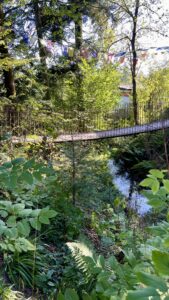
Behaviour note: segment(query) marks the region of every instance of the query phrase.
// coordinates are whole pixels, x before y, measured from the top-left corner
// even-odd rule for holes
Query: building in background
[[[132,86],[130,85],[122,85],[124,84],[120,85],[119,87],[121,94],[121,104],[129,104],[131,102]]]

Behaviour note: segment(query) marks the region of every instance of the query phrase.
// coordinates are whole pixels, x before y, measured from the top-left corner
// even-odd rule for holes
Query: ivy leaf
[[[168,275],[169,277],[169,253],[159,251],[155,250],[152,253],[152,259],[155,266],[155,270],[156,269],[158,273],[165,275]]]

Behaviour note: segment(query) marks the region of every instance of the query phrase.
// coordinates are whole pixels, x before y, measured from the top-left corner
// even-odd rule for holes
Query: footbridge
[[[77,141],[94,140],[128,136],[161,130],[169,128],[169,101],[160,101],[162,102],[150,103],[140,102],[137,109],[138,113],[138,124],[134,125],[133,108],[131,104],[124,104],[118,105],[109,111],[106,111],[97,109],[93,110],[85,109],[82,111],[75,110],[67,111],[65,110],[61,111],[33,109],[29,107],[21,108],[16,107],[5,112],[1,110],[0,117],[0,136],[3,137],[5,135],[10,137],[14,143],[32,142],[37,143],[43,140],[44,136],[48,140],[57,143]]]

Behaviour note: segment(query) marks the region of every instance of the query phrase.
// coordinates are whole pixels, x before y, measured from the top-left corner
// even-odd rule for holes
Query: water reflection
[[[113,178],[113,182],[114,184],[122,195],[126,197],[128,199],[130,199],[130,203],[131,207],[137,210],[138,214],[140,215],[144,215],[149,212],[151,208],[147,203],[147,198],[139,194],[139,192],[132,189],[131,182],[128,178],[128,174],[126,173],[123,175],[119,175],[119,169],[117,165],[118,164],[115,164],[114,160],[110,160],[108,164],[110,171],[111,174]]]

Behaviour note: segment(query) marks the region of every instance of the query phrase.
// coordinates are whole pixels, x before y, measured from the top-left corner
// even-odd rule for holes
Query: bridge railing
[[[79,132],[87,132],[122,128],[129,127],[134,125],[133,109],[132,104],[121,104],[109,111],[105,111],[97,109],[93,110],[77,111],[78,110],[70,111],[59,111],[61,112],[46,110],[36,110],[29,107],[25,108],[21,107],[15,107],[7,111],[1,110],[0,113],[0,133],[1,137],[5,133],[18,136],[28,135],[52,135],[56,136],[59,134],[69,134]],[[138,123],[141,125],[153,122],[154,121],[169,119],[169,101],[160,101],[155,103],[142,102],[138,104]]]

